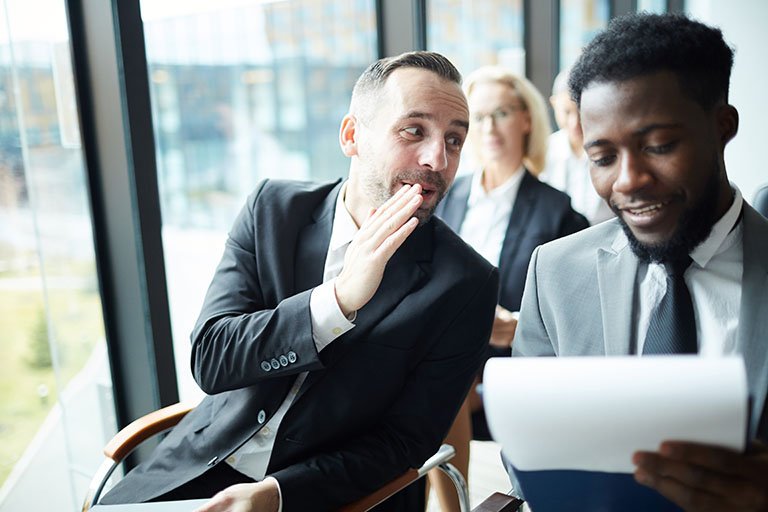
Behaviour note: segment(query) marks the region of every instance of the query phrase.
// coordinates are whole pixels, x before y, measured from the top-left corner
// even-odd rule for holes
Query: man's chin
[[[414,215],[419,221],[419,226],[423,226],[430,221],[435,210],[435,206],[430,208],[418,208]]]
[[[693,230],[691,219],[694,218],[690,215],[679,224],[676,231],[668,239],[659,241],[642,241],[638,239],[626,223],[619,217],[620,223],[628,239],[631,250],[642,261],[648,263],[652,262],[663,263],[676,260],[686,256],[706,238],[711,231],[712,223],[702,225]]]

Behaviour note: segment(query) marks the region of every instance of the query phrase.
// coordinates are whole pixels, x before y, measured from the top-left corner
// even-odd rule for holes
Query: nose
[[[419,154],[419,166],[435,171],[440,171],[446,168],[448,164],[448,159],[446,143],[442,138],[434,137],[424,143]]]
[[[496,126],[496,118],[492,115],[484,115],[480,123],[480,129],[484,132],[490,132],[494,130]]]
[[[642,158],[631,151],[625,151],[619,154],[619,165],[618,174],[613,184],[613,191],[625,195],[630,195],[648,185],[652,180],[652,176],[644,164]]]

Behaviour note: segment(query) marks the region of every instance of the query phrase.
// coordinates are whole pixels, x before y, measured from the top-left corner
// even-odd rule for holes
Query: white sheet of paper
[[[636,450],[656,450],[663,440],[680,440],[713,444],[740,450],[744,448],[748,417],[748,392],[745,368],[741,357],[711,358],[678,355],[671,356],[491,358],[486,365],[483,378],[483,400],[491,434],[502,446],[502,451],[515,467],[522,470],[571,469],[631,473],[636,468],[630,461]]]

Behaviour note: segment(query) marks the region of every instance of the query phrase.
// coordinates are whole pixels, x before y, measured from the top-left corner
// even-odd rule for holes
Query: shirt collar
[[[334,251],[351,242],[358,230],[358,227],[346,207],[344,199],[348,182],[344,182],[337,197],[334,217],[329,248],[330,251]]]
[[[477,172],[473,174],[471,184],[470,193],[467,204],[471,207],[479,201],[489,199],[500,202],[512,202],[516,197],[521,182],[525,173],[523,164],[513,174],[511,177],[502,184],[489,192],[486,192],[482,184],[482,178],[485,171]]]
[[[739,229],[734,229],[741,217],[741,213],[743,205],[743,199],[740,191],[733,183],[731,185],[734,195],[732,204],[726,212],[713,226],[709,236],[690,253],[691,258],[695,261],[698,266],[705,267],[713,257],[731,247],[738,237]]]

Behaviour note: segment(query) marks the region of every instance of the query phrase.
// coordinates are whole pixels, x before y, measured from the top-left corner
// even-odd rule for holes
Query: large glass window
[[[520,75],[525,75],[525,54],[523,40],[523,0],[427,0],[427,49],[442,53],[451,60],[464,76],[482,65],[497,64],[504,65]]]
[[[594,35],[606,26],[609,20],[610,9],[608,0],[560,0],[560,70],[567,68],[575,62],[584,46],[591,40]]]
[[[149,72],[163,222],[163,238],[180,396],[184,398],[200,394],[189,372],[190,333],[221,252],[226,233],[249,192],[262,179],[275,177],[308,180],[327,180],[347,175],[349,161],[341,152],[338,141],[339,124],[347,109],[355,79],[376,57],[375,0],[189,1],[141,0]]]
[[[637,12],[647,12],[660,14],[667,12],[667,0],[637,0]]]
[[[101,302],[95,265],[90,211],[74,90],[64,4],[62,0],[0,0],[0,334],[0,350],[3,362],[0,384],[0,511],[37,510],[76,510],[101,459],[101,449],[115,431],[111,385],[105,347]]]

